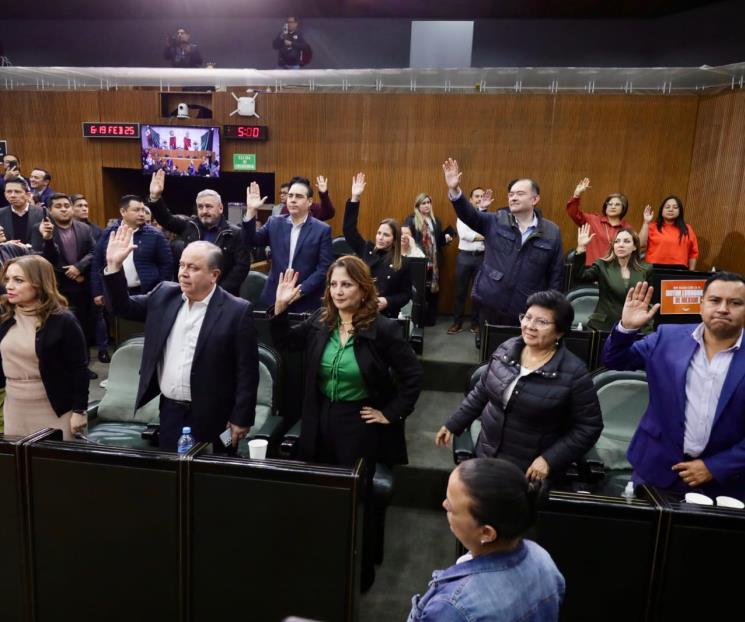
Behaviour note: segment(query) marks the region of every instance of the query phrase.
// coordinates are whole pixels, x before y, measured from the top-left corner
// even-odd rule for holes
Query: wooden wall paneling
[[[745,199],[743,192],[745,185],[745,92],[733,92],[719,95],[702,97],[700,102],[697,128],[688,188],[688,201],[685,205],[686,217],[698,235],[702,255],[699,261],[703,269],[717,268],[745,273]]]
[[[51,187],[57,191],[70,193],[85,192],[95,204],[101,201],[100,175],[98,163],[101,156],[100,145],[91,143],[82,137],[82,122],[98,116],[98,101],[96,92],[48,92],[16,91],[0,93],[0,135],[8,140],[8,149],[20,157],[22,174],[26,176],[37,166],[49,170],[53,177]]]
[[[464,169],[464,190],[477,185],[494,188],[497,206],[506,205],[506,182],[518,176],[533,176],[542,186],[541,206],[546,216],[561,226],[566,251],[576,243],[576,229],[565,215],[565,204],[578,180],[586,175],[593,181],[583,203],[587,210],[597,211],[608,192],[625,191],[631,201],[630,221],[639,227],[644,203],[657,203],[667,192],[679,192],[686,201],[692,151],[697,168],[708,156],[693,147],[694,139],[708,137],[704,117],[696,124],[699,99],[695,96],[602,95],[508,95],[325,93],[289,92],[260,94],[257,103],[260,120],[228,115],[236,106],[230,92],[215,92],[212,99],[214,119],[189,121],[198,125],[254,122],[269,125],[270,139],[264,144],[222,140],[222,166],[231,171],[233,152],[256,153],[258,171],[275,171],[277,183],[294,175],[327,175],[337,215],[331,222],[334,234],[340,235],[344,204],[349,194],[352,174],[362,169],[368,176],[368,187],[363,199],[359,226],[363,235],[372,238],[382,217],[403,219],[412,211],[415,196],[422,191],[432,194],[436,215],[446,224],[455,224],[455,216],[448,200],[440,166],[445,157],[454,156]],[[160,119],[158,92],[150,89],[112,92],[52,94],[69,102],[61,107],[72,126],[48,126],[45,136],[22,151],[14,147],[18,140],[9,128],[16,118],[21,125],[29,108],[37,115],[47,114],[46,93],[1,93],[4,114],[0,120],[0,129],[26,164],[38,148],[43,157],[52,152],[51,145],[66,141],[76,148],[77,161],[54,160],[59,176],[74,178],[83,171],[100,204],[111,210],[115,196],[103,198],[101,166],[139,169],[139,144],[80,140],[79,120],[133,121],[181,125],[186,122]],[[442,274],[441,312],[450,313],[452,306],[453,276],[457,246],[455,241],[446,251]],[[715,119],[727,108],[713,104],[708,117]],[[271,197],[278,188],[261,190]]]

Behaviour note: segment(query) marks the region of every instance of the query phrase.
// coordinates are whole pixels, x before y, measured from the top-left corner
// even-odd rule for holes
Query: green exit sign
[[[233,154],[233,169],[237,171],[256,171],[256,154],[237,154]]]

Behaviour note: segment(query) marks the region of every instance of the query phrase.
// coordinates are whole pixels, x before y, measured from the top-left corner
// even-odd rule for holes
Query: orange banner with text
[[[704,279],[698,280],[661,280],[660,287],[661,315],[665,315],[698,314],[700,310],[700,304],[703,294]]]

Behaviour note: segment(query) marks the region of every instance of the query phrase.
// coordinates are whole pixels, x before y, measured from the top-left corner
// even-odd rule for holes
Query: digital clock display
[[[88,138],[140,138],[140,123],[121,123],[99,122],[83,122],[83,137]]]
[[[268,126],[244,125],[224,125],[224,136],[230,139],[256,141],[264,141],[268,140]]]

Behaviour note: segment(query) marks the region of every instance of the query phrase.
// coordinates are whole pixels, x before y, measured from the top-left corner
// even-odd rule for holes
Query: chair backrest
[[[354,251],[343,236],[339,236],[332,239],[332,252],[335,258],[347,255],[355,255]]]
[[[278,352],[266,344],[259,343],[259,380],[254,428],[260,429],[268,417],[277,415],[279,407],[279,397],[281,373],[281,358]]]
[[[255,310],[260,310],[263,305],[260,300],[263,291],[268,278],[266,273],[251,270],[248,274],[245,279],[240,288],[240,297],[252,303]]]
[[[489,363],[487,362],[479,365],[473,369],[469,377],[465,393],[466,395],[474,388],[488,368]],[[481,430],[481,422],[479,417],[470,424],[470,433],[474,446],[475,446]]]
[[[591,295],[576,296],[569,302],[574,310],[574,319],[571,328],[576,329],[581,323],[585,328],[590,316],[594,311],[597,305],[599,298],[596,292],[595,294]]]
[[[426,284],[427,262],[426,258],[417,258],[409,257],[404,260],[409,267],[412,285],[412,302],[411,319],[415,326],[421,328],[423,325],[423,313],[426,297]]]
[[[598,296],[599,289],[598,289],[597,285],[583,285],[580,287],[578,287],[567,292],[566,295],[567,300],[571,303],[575,298],[590,296]]]
[[[121,344],[112,355],[107,383],[106,392],[98,406],[98,416],[101,421],[152,423],[159,421],[159,401],[157,397],[135,411],[135,405],[139,380],[139,373],[144,345],[144,337],[134,337]]]
[[[598,455],[606,467],[612,470],[623,470],[632,468],[625,456],[630,441],[648,405],[648,391],[646,373],[642,371],[626,371],[602,370],[593,376],[593,382],[597,391],[603,419],[604,428],[595,446]]]

